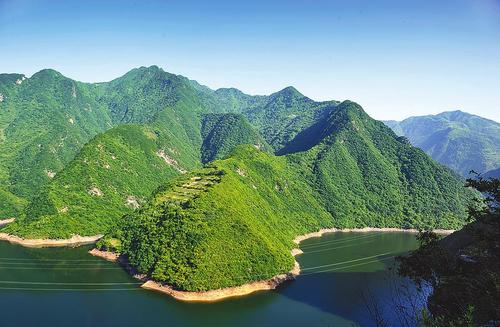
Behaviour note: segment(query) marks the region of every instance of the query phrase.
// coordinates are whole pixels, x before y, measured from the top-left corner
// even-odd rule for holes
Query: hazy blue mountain
[[[500,124],[494,121],[460,111],[451,111],[433,115],[410,117],[400,122],[396,121],[385,121],[386,125],[390,127],[398,135],[407,137],[412,144],[422,149],[437,161],[451,168],[462,175],[467,177],[471,169],[481,173],[500,167]]]

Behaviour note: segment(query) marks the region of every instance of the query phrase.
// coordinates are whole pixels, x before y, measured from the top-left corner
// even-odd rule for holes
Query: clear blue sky
[[[110,80],[135,67],[155,64],[170,72],[181,74],[213,88],[233,86],[251,94],[269,94],[290,85],[315,100],[337,99],[351,99],[361,104],[369,114],[378,119],[400,119],[409,116],[459,109],[500,121],[500,0],[473,0],[319,1],[293,0],[283,1],[186,1],[116,1],[0,0],[0,72],[18,72],[30,75],[43,68],[53,68],[74,79],[91,82]]]

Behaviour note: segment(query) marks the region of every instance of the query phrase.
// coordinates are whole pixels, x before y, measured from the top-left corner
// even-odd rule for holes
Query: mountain
[[[265,162],[286,162],[287,172],[295,176],[293,181],[272,184],[275,189],[286,189],[289,183],[297,183],[298,188],[310,192],[323,213],[327,213],[335,226],[345,227],[368,226],[428,226],[452,227],[460,226],[464,204],[471,195],[463,190],[461,181],[452,173],[395,135],[386,127],[370,118],[359,105],[348,101],[341,103],[335,101],[315,102],[289,87],[268,96],[251,96],[234,89],[212,90],[182,76],[168,73],[155,66],[137,68],[110,82],[90,84],[73,81],[52,70],[45,70],[17,84],[21,75],[7,76],[1,117],[7,130],[13,130],[1,145],[0,154],[33,153],[33,157],[17,156],[0,162],[4,178],[8,181],[3,188],[1,214],[16,215],[18,221],[6,227],[6,231],[28,238],[66,238],[72,235],[112,234],[139,209],[149,203],[152,191],[206,165],[212,165],[212,160],[230,158],[235,148],[242,144],[249,144],[266,152],[258,166],[267,171]],[[44,147],[60,141],[59,135],[67,135],[59,150],[43,156]],[[42,122],[50,132],[38,140],[34,122]],[[329,225],[323,221],[306,223],[315,227]],[[29,101],[28,111],[20,104]],[[24,171],[24,178],[12,179]],[[280,176],[259,170],[260,174]]]
[[[277,157],[260,151],[252,146],[243,146],[236,149],[235,153],[227,159],[211,163],[205,168],[195,171],[160,188],[143,208],[128,217],[121,233],[122,249],[128,256],[131,263],[141,272],[185,290],[205,290],[243,284],[249,280],[269,278],[283,271],[289,271],[295,262],[289,252],[293,245],[291,241],[298,234],[332,225],[332,219],[315,197],[312,188],[299,176],[300,172],[290,168],[285,157]]]
[[[17,222],[9,227],[10,232],[27,237],[41,237],[64,238],[74,234],[95,234],[103,233],[116,224],[121,217],[140,205],[159,185],[174,176],[200,166],[200,148],[203,142],[201,134],[201,115],[209,110],[202,102],[202,96],[186,78],[164,72],[156,66],[135,69],[121,77],[108,83],[99,83],[94,96],[104,107],[109,118],[109,128],[101,134],[94,133],[95,137],[79,149],[79,153],[70,160],[63,169],[51,172],[51,179],[38,184],[38,194],[27,199],[28,204],[19,212]],[[51,112],[47,112],[48,117],[52,116]]]
[[[112,126],[111,118],[106,107],[98,101],[100,86],[81,83],[71,80],[52,70],[42,70],[27,80],[24,75],[0,75],[0,82],[3,99],[0,105],[0,217],[18,216],[26,202],[39,190],[40,186],[48,182],[67,164],[71,161],[84,144],[97,134],[104,131]]]
[[[422,149],[434,159],[451,168],[462,175],[467,177],[471,170],[481,173],[500,167],[500,123],[460,111],[451,111],[435,115],[411,117],[400,122],[394,121],[385,121],[387,125],[393,129],[396,134],[407,137],[412,144]]]
[[[337,101],[316,102],[306,97],[292,87],[288,87],[280,91],[270,95],[262,106],[247,108],[241,111],[248,119],[260,132],[266,141],[272,146],[275,151],[279,151],[299,133],[319,120],[323,119],[324,113],[339,105]]]
[[[120,249],[139,271],[158,281],[170,284],[179,289],[191,291],[202,291],[238,285],[248,282],[265,279],[291,270],[294,261],[291,252],[294,236],[330,227],[349,228],[367,227],[417,227],[454,228],[463,226],[467,200],[472,194],[464,187],[456,174],[432,160],[422,151],[413,147],[403,138],[399,138],[385,125],[369,117],[359,105],[346,100],[333,109],[320,127],[314,126],[314,139],[308,141],[309,148],[279,156],[265,153],[252,146],[239,146],[227,159],[214,161],[201,170],[196,170],[159,188],[144,207],[128,216],[122,230],[108,237],[106,244],[121,244]],[[301,145],[303,136],[298,134]]]
[[[235,147],[240,144],[252,144],[261,149],[271,152],[271,148],[244,116],[240,114],[208,114],[203,116],[202,125],[202,133],[203,141],[201,149],[201,159],[203,163],[207,163],[216,159],[220,159],[230,154]]]

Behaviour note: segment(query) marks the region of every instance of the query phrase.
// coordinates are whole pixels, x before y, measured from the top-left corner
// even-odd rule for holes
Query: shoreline
[[[230,287],[200,292],[186,291],[182,291],[176,290],[170,286],[149,280],[142,284],[141,288],[155,291],[167,294],[178,300],[188,302],[212,302],[221,301],[229,298],[236,297],[245,296],[256,292],[276,289],[281,284],[286,281],[295,279],[295,278],[300,272],[299,264],[295,261],[294,267],[290,272],[277,275],[270,279],[246,283],[239,286]]]
[[[100,257],[111,262],[118,262],[135,278],[144,282],[140,287],[144,289],[151,290],[169,295],[178,300],[188,302],[214,302],[224,300],[228,298],[235,297],[244,296],[255,292],[274,289],[285,281],[294,279],[300,272],[300,265],[295,260],[294,267],[290,272],[277,275],[269,279],[247,283],[237,286],[199,292],[191,291],[183,291],[174,289],[171,285],[164,284],[148,279],[143,275],[135,274],[133,269],[128,263],[125,258],[121,257],[118,253],[107,251],[103,251],[95,248],[87,252],[93,256]],[[295,255],[292,250],[292,255]]]
[[[103,237],[103,235],[87,236],[74,235],[68,239],[26,239],[13,235],[5,233],[0,233],[0,240],[27,247],[37,248],[38,247],[51,247],[72,246],[76,246],[89,244],[93,244]]]
[[[420,231],[416,229],[389,228],[384,228],[364,227],[366,228],[348,229],[339,229],[335,228],[321,229],[319,231],[296,236],[293,242],[298,245],[303,241],[311,238],[315,238],[320,237],[326,234],[339,232],[344,233],[354,233],[377,232],[394,232],[411,233],[416,234]],[[453,230],[435,229],[433,232],[440,235],[449,235],[457,230]],[[300,249],[293,249],[298,250],[302,252]]]
[[[98,257],[99,257],[111,262],[118,262],[119,260],[120,255],[117,253],[109,251],[103,251],[96,248],[94,248],[91,250],[87,252],[93,256]]]
[[[133,273],[133,269],[129,266],[125,259],[123,259],[116,253],[94,249],[88,252],[94,256],[100,257],[106,260],[123,264],[134,277],[145,282],[141,286],[141,288],[158,292],[169,295],[178,300],[188,302],[214,302],[224,300],[233,297],[245,296],[256,292],[275,289],[281,284],[286,281],[295,279],[301,272],[299,263],[295,260],[293,269],[290,272],[277,275],[270,279],[251,282],[236,286],[200,292],[186,291],[175,290],[172,286],[146,279],[144,275],[138,275]],[[316,232],[296,236],[293,242],[298,245],[304,240],[323,236],[324,234],[341,232],[346,233],[350,232],[354,233],[375,232],[389,232],[418,233],[419,231],[415,229],[381,228],[367,228],[358,229],[340,229],[334,228],[326,229],[322,229]],[[290,253],[294,258],[304,253],[300,248],[293,248]],[[455,230],[434,230],[435,233],[446,235],[453,233]]]

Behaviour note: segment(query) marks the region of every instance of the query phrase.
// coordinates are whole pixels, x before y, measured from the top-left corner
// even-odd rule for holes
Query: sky
[[[0,72],[18,72],[30,76],[41,69],[52,68],[71,78],[86,82],[110,81],[135,67],[157,65],[169,72],[186,76],[212,88],[235,87],[249,94],[269,94],[291,85],[313,100],[352,100],[358,102],[373,118],[400,120],[409,116],[431,114],[452,110],[461,110],[500,121],[500,0],[426,0],[364,1],[356,0],[334,1],[311,0],[195,1],[121,1],[0,0]]]

